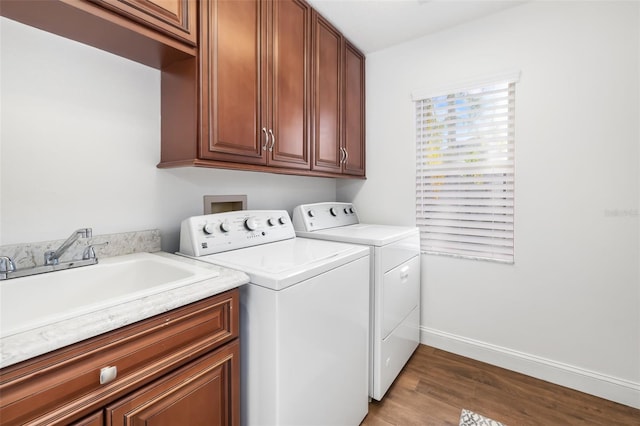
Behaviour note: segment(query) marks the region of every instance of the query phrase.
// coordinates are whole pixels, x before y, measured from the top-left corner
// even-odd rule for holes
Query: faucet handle
[[[8,256],[0,256],[0,273],[15,272],[16,268],[15,264],[12,258]]]
[[[109,244],[108,240],[105,242],[92,244],[87,246],[83,253],[83,260],[94,259],[96,258],[95,247],[104,246]]]
[[[53,256],[55,252],[54,250],[49,250],[44,253],[44,265],[56,265],[59,263],[58,259]]]

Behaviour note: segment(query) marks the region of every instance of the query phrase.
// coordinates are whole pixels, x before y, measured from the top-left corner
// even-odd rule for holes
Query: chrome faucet
[[[90,238],[92,235],[92,228],[82,228],[75,231],[71,235],[57,250],[53,251],[53,250],[45,252],[44,257],[45,261],[45,265],[55,265],[59,264],[59,259],[69,248],[77,239],[81,237],[86,238]]]
[[[0,256],[0,280],[5,280],[68,269],[97,264],[98,262],[94,247],[100,246],[108,244],[108,242],[99,243],[87,246],[84,251],[82,260],[71,260],[66,262],[60,263],[59,259],[73,244],[79,237],[89,238],[93,235],[91,228],[83,228],[75,231],[58,249],[45,252],[45,264],[20,269],[16,268],[15,262],[9,256]]]

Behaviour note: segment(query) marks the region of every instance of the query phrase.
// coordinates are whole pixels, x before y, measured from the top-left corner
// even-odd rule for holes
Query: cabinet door
[[[313,120],[313,133],[312,137],[313,151],[312,170],[340,173],[342,156],[341,149],[341,106],[342,98],[341,94],[342,66],[342,37],[340,33],[318,14],[314,12],[313,17]]]
[[[104,426],[104,418],[103,409],[97,412],[78,421],[71,423],[70,426]]]
[[[345,159],[343,162],[343,173],[351,175],[365,176],[365,93],[364,89],[365,81],[364,56],[356,49],[347,42],[345,47],[344,108],[344,141],[343,146],[346,153]]]
[[[92,0],[97,3],[114,10],[121,14],[159,31],[179,39],[193,46],[197,45],[197,25],[196,0]]]
[[[269,95],[262,104],[270,113],[268,129],[273,133],[268,149],[269,164],[282,167],[309,169],[309,102],[310,80],[310,21],[311,7],[301,0],[280,0],[271,2],[269,41],[266,60],[270,61]]]
[[[141,425],[152,426],[187,425],[194,426],[239,425],[239,341],[235,340],[218,351],[202,357],[190,364],[138,391],[120,400],[106,408],[106,426]]]
[[[200,1],[201,9],[200,73],[201,95],[200,158],[248,164],[266,164],[266,156],[263,151],[263,147],[266,143],[266,137],[260,126],[267,118],[262,116],[261,99],[264,95],[264,90],[262,78],[265,65],[261,59],[266,42],[260,31],[266,20],[266,12],[262,2],[258,0],[233,1],[229,0]]]

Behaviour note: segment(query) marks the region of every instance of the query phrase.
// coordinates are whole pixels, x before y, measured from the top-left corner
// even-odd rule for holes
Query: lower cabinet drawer
[[[68,424],[90,415],[111,402],[236,338],[239,333],[239,307],[238,290],[236,289],[169,312],[0,370],[0,418],[3,426],[18,424]],[[106,381],[101,385],[101,370],[106,368],[109,374],[104,374]]]

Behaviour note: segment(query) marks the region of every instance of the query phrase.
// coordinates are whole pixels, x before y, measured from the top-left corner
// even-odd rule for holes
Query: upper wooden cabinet
[[[96,3],[110,9],[161,32],[185,42],[196,47],[197,41],[197,17],[196,0],[90,0]]]
[[[351,175],[364,176],[365,172],[365,76],[365,59],[363,54],[347,41],[345,45],[344,82],[344,105],[343,124],[344,128],[343,141],[344,152],[342,173]]]
[[[313,133],[312,139],[314,147],[312,169],[335,173],[341,173],[343,156],[342,147],[342,120],[343,108],[342,99],[343,37],[339,32],[319,15],[314,12],[313,21]]]
[[[212,0],[200,2],[200,20],[199,59],[183,61],[163,68],[162,83],[162,145],[160,167],[194,166],[213,167],[327,177],[365,177],[364,116],[364,56],[303,0]]]
[[[74,40],[159,69],[163,68],[174,62],[197,57],[197,0],[40,0],[36,1],[22,0],[0,0],[0,15],[25,24]]]
[[[364,56],[303,0],[1,0],[0,15],[116,54],[161,70],[161,157],[159,167],[199,166],[329,177],[365,177],[364,83]]]
[[[364,56],[343,37],[334,27],[318,14],[313,13],[313,130],[312,135],[313,155],[312,170],[358,176],[365,176],[364,91]]]
[[[263,1],[257,0],[235,1],[220,0],[201,3],[201,20],[202,32],[200,74],[202,94],[200,157],[204,159],[309,170],[310,19],[311,9],[304,1],[294,0]]]

